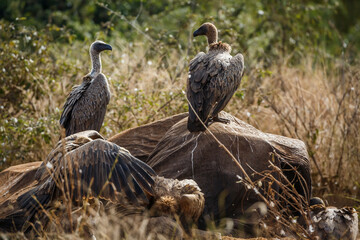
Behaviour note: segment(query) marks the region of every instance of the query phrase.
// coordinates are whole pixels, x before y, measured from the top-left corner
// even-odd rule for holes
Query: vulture
[[[309,227],[309,231],[312,232],[321,239],[327,240],[338,239],[355,240],[358,233],[358,215],[355,209],[350,207],[337,208],[332,206],[326,207],[323,201],[319,198],[312,198],[310,201],[310,214],[313,225]]]
[[[205,201],[204,195],[199,187],[195,181],[191,179],[187,179],[179,180],[175,179],[156,176],[154,179],[155,181],[153,189],[154,189],[154,195],[152,196],[150,205],[148,206],[150,215],[155,217],[164,216],[170,217],[179,216],[182,225],[188,233],[189,231],[189,227],[193,224],[197,222],[202,213],[204,209]]]
[[[60,140],[35,173],[35,184],[26,192],[19,196],[9,209],[0,212],[0,230],[8,232],[22,231],[30,235],[41,229],[46,229],[50,219],[44,210],[51,212],[56,211],[60,213],[55,216],[60,216],[65,211],[60,208],[67,204],[61,204],[59,209],[59,202],[70,202],[74,209],[81,208],[84,199],[100,199],[105,207],[110,210],[116,209],[121,217],[137,214],[147,213],[151,217],[168,217],[173,220],[178,215],[185,230],[191,224],[196,222],[202,213],[205,201],[203,194],[195,181],[186,179],[181,181],[160,177],[145,163],[132,156],[127,150],[115,144],[105,140],[99,133],[93,130],[89,130],[74,134]],[[65,217],[59,222],[68,227],[66,211]]]
[[[81,205],[84,198],[91,198],[96,197],[113,202],[120,202],[124,199],[131,203],[138,204],[142,202],[148,202],[148,198],[154,194],[153,189],[155,172],[146,164],[134,157],[125,149],[107,141],[96,131],[89,130],[69,136],[59,141],[57,145],[49,154],[45,162],[44,161],[35,174],[36,185],[17,198],[13,210],[9,209],[9,213],[3,212],[0,218],[0,224],[1,228],[7,231],[17,231],[22,230],[26,232],[31,230],[32,224],[38,221],[45,223],[47,215],[43,213],[42,209],[48,209],[58,200],[70,200],[73,205]]]
[[[208,53],[200,52],[190,62],[188,79],[187,84],[187,96],[189,103],[189,114],[187,127],[190,132],[206,131],[200,120],[207,126],[216,121],[226,123],[230,121],[218,117],[218,113],[225,107],[239,86],[244,70],[244,59],[242,54],[238,54],[234,57],[230,56],[231,46],[218,40],[218,35],[217,28],[211,23],[205,23],[193,33],[194,37],[201,35],[205,35],[208,41],[209,49]]]
[[[105,50],[112,50],[111,46],[101,41],[94,41],[91,45],[89,50],[91,58],[92,66],[91,72],[84,76],[81,85],[75,86],[69,95],[63,107],[63,111],[60,120],[60,125],[66,130],[66,136],[79,132],[87,130],[93,130],[100,131],[104,118],[106,112],[106,108],[110,100],[110,92],[107,78],[101,72],[101,64],[100,53]]]

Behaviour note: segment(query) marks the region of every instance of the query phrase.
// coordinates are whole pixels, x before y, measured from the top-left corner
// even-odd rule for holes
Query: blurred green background
[[[355,60],[360,47],[360,2],[356,0],[305,0],[280,1],[270,0],[248,1],[176,1],[155,0],[143,1],[87,1],[81,0],[67,1],[45,0],[3,0],[0,4],[0,17],[3,23],[13,23],[26,26],[38,30],[42,30],[48,34],[52,41],[70,43],[77,40],[93,39],[95,35],[100,34],[104,37],[109,38],[116,36],[132,41],[144,36],[131,25],[136,26],[152,38],[172,46],[180,45],[184,47],[187,43],[188,30],[205,21],[215,22],[220,30],[221,40],[228,41],[250,54],[251,59],[262,60],[269,64],[273,64],[285,54],[291,53],[294,61],[308,53],[335,56],[339,56],[344,52],[350,56],[350,60]],[[116,16],[101,5],[103,5],[116,12]]]

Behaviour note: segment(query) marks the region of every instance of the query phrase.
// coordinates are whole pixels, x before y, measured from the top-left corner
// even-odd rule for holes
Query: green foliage
[[[179,89],[172,91],[154,91],[151,93],[146,93],[142,90],[136,88],[132,89],[121,82],[115,82],[114,86],[119,94],[112,100],[114,102],[108,107],[109,117],[116,128],[110,131],[112,132],[118,132],[134,126],[139,126],[154,121],[158,119],[167,117],[178,113],[187,111],[187,104],[184,100],[185,96],[183,89]]]
[[[0,102],[9,116],[20,113],[23,111],[30,112],[36,111],[35,106],[31,103],[35,100],[40,100],[47,91],[54,91],[58,75],[69,68],[66,64],[56,67],[56,57],[51,55],[49,43],[53,41],[49,33],[54,32],[59,32],[60,29],[52,27],[43,31],[37,31],[33,28],[24,26],[19,23],[12,23],[0,22],[1,35],[0,50],[0,64],[1,68],[0,73],[0,82],[1,86],[0,93]]]
[[[38,161],[46,157],[46,153],[50,150],[53,143],[52,139],[54,134],[55,133],[59,134],[56,127],[59,116],[59,114],[55,114],[44,117],[34,118],[27,115],[21,115],[18,117],[12,117],[8,118],[5,116],[1,116],[0,125],[1,123],[0,132],[0,140],[1,144],[0,153],[0,170],[5,168],[8,166],[33,161]]]
[[[38,79],[36,73],[38,69],[38,65],[42,64],[42,56],[46,55],[46,48],[43,44],[47,40],[39,38],[37,31],[30,31],[24,27],[17,28],[19,27],[14,24],[7,24],[1,23],[0,27],[2,30],[0,47],[2,50],[0,54],[0,64],[2,68],[0,72],[1,96],[0,100],[3,107],[10,110],[10,113],[19,111],[22,109],[32,107],[26,102],[28,95],[30,95],[37,99],[45,92],[42,88],[43,79]],[[40,57],[33,58],[36,53]]]
[[[94,34],[102,31],[111,37],[115,31],[130,41],[145,39],[143,33],[149,36],[155,41],[164,42],[172,47],[180,45],[183,50],[189,45],[188,36],[197,26],[206,21],[212,21],[219,27],[221,40],[231,43],[234,50],[247,54],[251,60],[250,65],[263,61],[268,66],[283,60],[291,54],[291,63],[297,63],[309,52],[314,52],[322,56],[338,56],[343,52],[348,53],[353,61],[359,53],[359,37],[360,19],[359,15],[360,5],[356,0],[326,0],[316,1],[312,0],[304,1],[299,0],[289,1],[262,0],[256,1],[189,1],[175,0],[171,1],[159,0],[141,1],[143,0],[119,1],[112,0],[90,1],[79,0],[62,2],[42,0],[38,1],[4,0],[1,4],[0,17],[10,21],[20,18],[24,18],[23,24],[40,28],[50,25],[68,29],[71,35],[79,39],[92,39]],[[204,46],[204,41],[196,40],[202,44],[196,44],[194,50]],[[114,11],[119,15],[114,15],[109,9]]]

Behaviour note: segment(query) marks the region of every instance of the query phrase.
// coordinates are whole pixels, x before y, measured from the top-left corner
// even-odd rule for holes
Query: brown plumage
[[[203,211],[205,202],[204,196],[197,184],[194,180],[189,179],[185,179],[180,181],[176,179],[172,179],[160,177],[155,177],[154,180],[155,181],[154,188],[154,197],[153,195],[154,202],[151,206],[150,211],[150,216],[171,216],[169,217],[179,216],[181,220],[182,224],[185,228],[193,223],[196,223]]]
[[[321,239],[326,240],[340,239],[349,240],[355,240],[358,233],[358,215],[355,209],[350,207],[337,208],[335,207],[326,207],[323,201],[314,198],[311,200],[312,202],[317,201],[317,204],[311,206],[311,219],[314,224],[309,227],[309,231],[312,232]]]
[[[226,119],[218,119],[218,113],[225,107],[240,84],[244,69],[244,60],[242,54],[238,54],[234,57],[230,56],[231,48],[227,43],[218,42],[218,35],[216,27],[210,23],[204,23],[200,28],[193,33],[194,37],[201,35],[207,36],[209,47],[208,53],[201,52],[197,54],[195,58],[191,60],[189,68],[189,75],[187,85],[187,97],[190,103],[200,118],[207,126],[215,121],[228,122]],[[191,132],[204,131],[205,129],[190,106],[189,107],[189,115],[187,128]]]
[[[42,223],[46,222],[46,215],[40,210],[49,208],[58,200],[68,200],[72,201],[73,205],[81,205],[83,197],[98,197],[107,201],[114,202],[118,202],[123,200],[125,195],[128,202],[135,204],[143,202],[147,203],[149,196],[153,195],[153,189],[154,181],[152,177],[157,174],[147,165],[130,154],[127,150],[105,140],[95,131],[86,131],[72,135],[61,140],[48,156],[46,160],[39,168],[35,175],[36,184],[28,191],[17,198],[14,210],[10,209],[8,213],[5,212],[0,218],[0,223],[6,231],[17,230],[31,230],[31,225],[25,225],[26,222],[35,223],[38,218]]]
[[[91,57],[92,64],[92,68],[90,73],[83,77],[83,81],[81,85],[75,86],[64,104],[63,111],[60,120],[60,125],[66,129],[66,136],[79,132],[87,130],[93,130],[100,131],[104,118],[106,112],[106,108],[110,100],[110,92],[107,79],[104,74],[101,73],[101,64],[100,53],[105,50],[112,50],[111,46],[100,41],[96,41],[91,44],[89,52]]]

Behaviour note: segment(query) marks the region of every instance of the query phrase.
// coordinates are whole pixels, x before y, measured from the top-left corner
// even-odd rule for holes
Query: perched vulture
[[[91,72],[83,77],[83,81],[81,85],[75,86],[66,101],[63,107],[63,111],[60,120],[60,125],[66,129],[66,136],[79,132],[87,130],[93,130],[100,131],[104,118],[106,112],[106,108],[110,100],[110,92],[107,78],[101,72],[101,64],[100,53],[105,50],[112,50],[111,46],[101,41],[96,41],[91,44],[89,52],[91,57],[92,67]]]
[[[146,164],[131,155],[127,150],[105,140],[95,131],[84,131],[67,137],[59,141],[56,147],[51,151],[46,160],[39,168],[35,175],[35,180],[38,183],[28,191],[17,198],[15,206],[12,207],[16,210],[9,209],[8,215],[4,210],[0,215],[0,225],[5,231],[27,230],[32,227],[24,225],[26,222],[33,223],[38,219],[42,222],[46,222],[46,216],[41,209],[46,209],[52,205],[57,199],[70,200],[73,205],[81,205],[83,198],[90,197],[98,197],[113,202],[118,202],[124,199],[124,192],[128,202],[136,204],[143,202],[148,203],[148,197],[154,194],[153,188],[155,172]]]
[[[313,225],[308,229],[321,239],[327,240],[338,239],[355,240],[358,233],[358,215],[355,209],[350,207],[337,208],[335,207],[326,207],[324,203],[321,199],[317,198],[313,198],[310,202],[312,206],[310,207],[311,213],[311,218]]]
[[[201,52],[197,54],[195,58],[191,60],[189,68],[189,73],[187,85],[187,97],[189,101],[189,115],[187,127],[190,132],[204,131],[206,129],[199,120],[198,116],[206,126],[215,121],[228,123],[228,120],[219,118],[218,114],[227,104],[235,92],[239,85],[244,71],[244,59],[242,54],[238,54],[234,57],[230,56],[231,48],[227,43],[218,42],[218,33],[216,27],[210,23],[204,23],[200,28],[193,33],[194,37],[201,35],[207,36],[209,47],[208,53]]]

